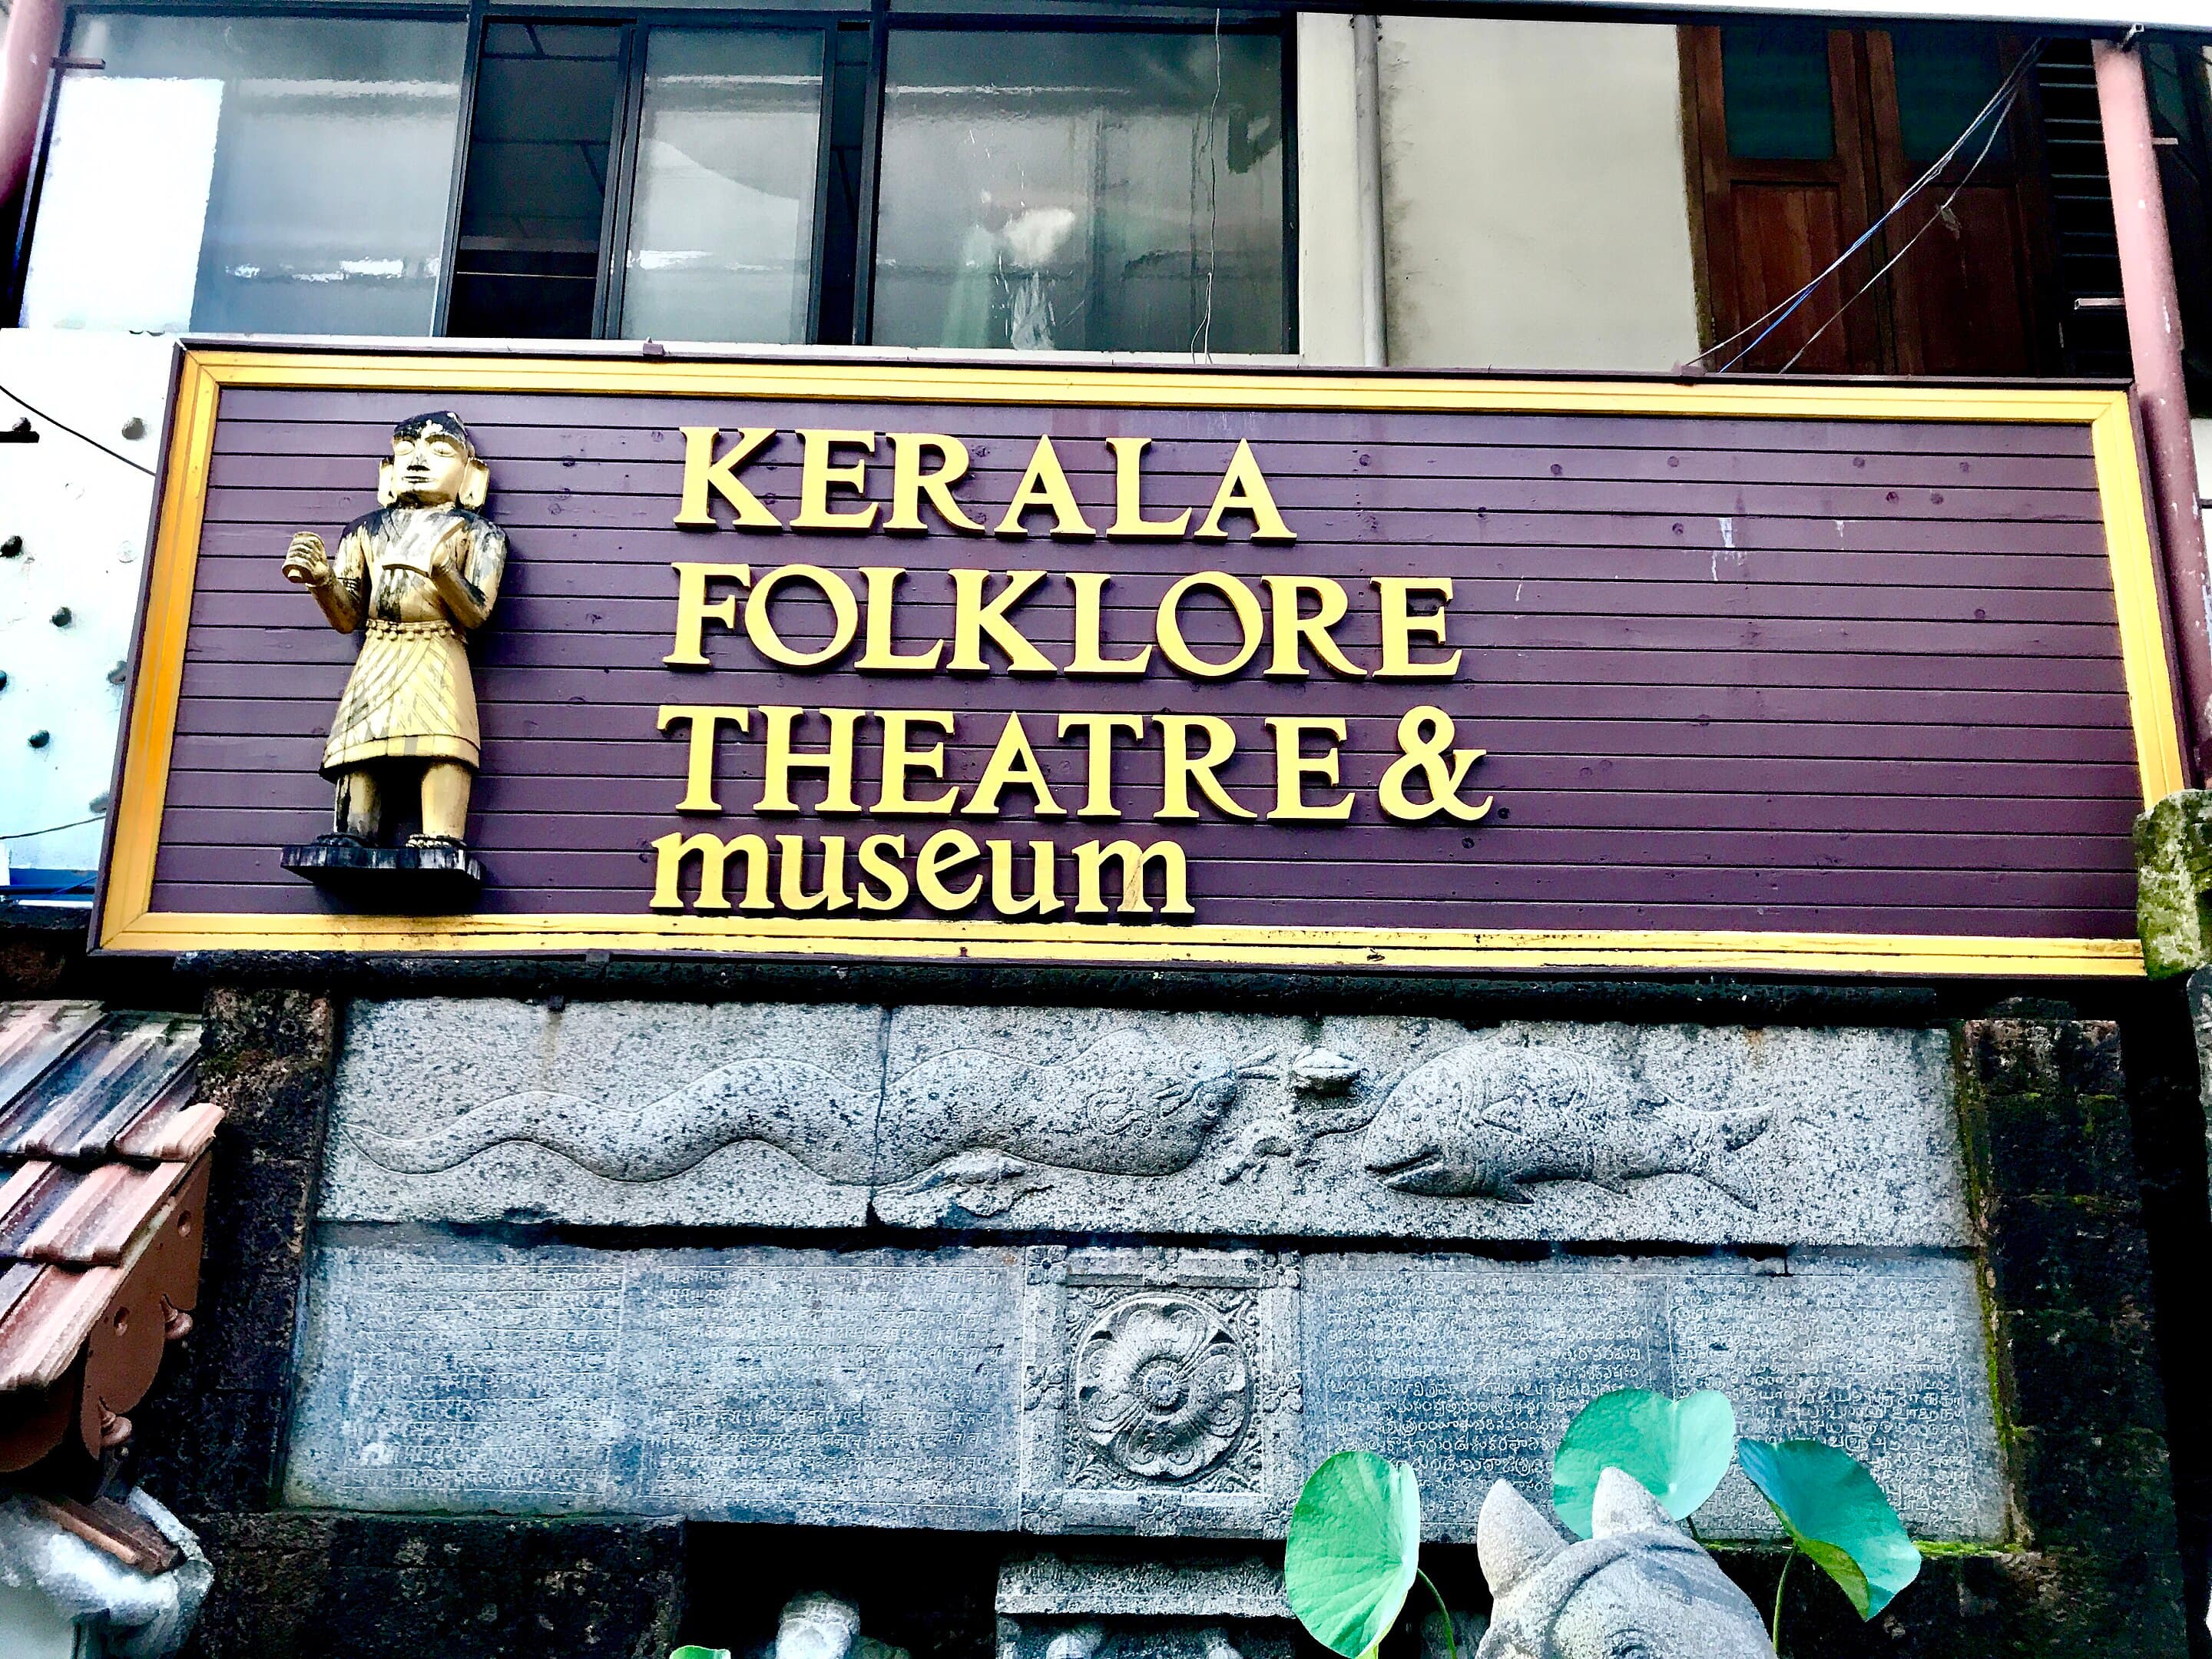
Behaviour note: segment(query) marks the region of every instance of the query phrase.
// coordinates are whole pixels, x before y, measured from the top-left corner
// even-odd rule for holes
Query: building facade
[[[1865,1465],[1923,1552],[1918,1580],[1869,1621],[1809,1571],[1740,1469],[1694,1528],[1800,1654],[2205,1653],[2212,1450],[2198,1422],[2211,1211],[2200,1089],[2212,714],[2212,33],[2190,11],[1924,16],[1439,5],[1407,13],[980,0],[767,6],[12,4],[0,90],[0,194],[15,231],[0,348],[0,1652],[663,1654],[678,1643],[825,1659],[1316,1652],[1283,1599],[1280,1543],[1303,1480],[1338,1449],[1373,1449],[1419,1472],[1428,1569],[1468,1639],[1490,1619],[1476,1520],[1496,1480],[1544,1503],[1567,1423],[1608,1389],[1726,1393],[1744,1435],[1835,1444]],[[1409,1613],[1385,1659],[1446,1648]]]

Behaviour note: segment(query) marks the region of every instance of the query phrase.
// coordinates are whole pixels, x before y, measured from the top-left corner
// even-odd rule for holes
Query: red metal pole
[[[2197,492],[2195,460],[2184,376],[2179,295],[2143,71],[2138,53],[2126,44],[2097,41],[2093,46],[2104,143],[2111,185],[2137,406],[2145,437],[2152,491],[2172,608],[2196,779],[2212,771],[2212,580]]]
[[[63,0],[15,0],[0,38],[0,204],[16,203],[27,179],[36,144],[52,59],[59,48],[63,18]],[[12,239],[13,220],[6,225],[6,234]]]

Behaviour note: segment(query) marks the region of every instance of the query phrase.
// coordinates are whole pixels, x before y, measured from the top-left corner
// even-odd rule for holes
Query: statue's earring
[[[469,511],[480,511],[484,506],[488,498],[489,484],[489,469],[487,464],[472,459],[468,465],[459,495],[459,505]]]
[[[380,463],[378,474],[377,499],[380,507],[391,507],[396,499],[396,488],[392,459],[387,458]]]

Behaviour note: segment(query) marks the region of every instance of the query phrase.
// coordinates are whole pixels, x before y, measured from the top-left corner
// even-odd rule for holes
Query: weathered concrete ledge
[[[338,1073],[322,1216],[326,1221],[859,1228],[872,1215],[896,1226],[1095,1232],[1963,1249],[1969,1243],[1947,1034],[1940,1030],[1530,1024],[1476,1027],[1428,1016],[1340,1017],[930,1006],[586,1003],[426,999],[354,1004]]]

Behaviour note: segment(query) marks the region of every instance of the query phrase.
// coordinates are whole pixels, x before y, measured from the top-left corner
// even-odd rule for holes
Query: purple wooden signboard
[[[187,360],[146,617],[101,939],[119,949],[639,950],[1284,965],[1711,966],[2057,973],[2137,971],[2130,821],[2180,778],[2166,661],[2124,401],[2118,393],[1522,385],[1460,380],[201,355]],[[351,916],[278,860],[329,826],[321,745],[356,650],[277,569],[294,531],[337,533],[369,507],[394,421],[431,407],[459,412],[487,461],[510,561],[491,620],[471,644],[484,743],[467,836],[489,884],[468,917]],[[814,514],[873,523],[805,530],[811,448]]]

